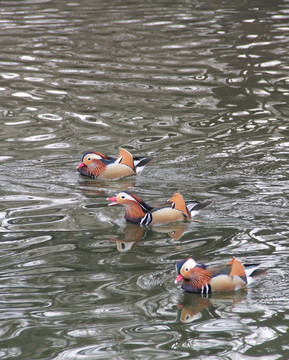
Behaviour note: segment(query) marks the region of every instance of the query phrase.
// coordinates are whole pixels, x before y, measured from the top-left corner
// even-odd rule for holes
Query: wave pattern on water
[[[226,3],[151,1],[141,2],[121,1],[107,2],[90,0],[69,2],[45,0],[1,1],[0,100],[1,129],[0,136],[0,259],[0,344],[0,357],[4,359],[189,359],[274,359],[288,357],[288,201],[288,2],[265,0],[261,2],[233,1]],[[190,256],[205,263],[224,262],[235,255],[247,262],[259,262],[269,271],[245,292],[203,297],[183,293],[174,283],[176,261]],[[122,208],[107,206],[106,198],[122,190],[132,190],[150,203],[164,202],[177,189],[188,199],[212,199],[213,203],[195,218],[199,221],[188,224],[148,229],[126,225]],[[93,150],[116,156],[121,145],[136,156],[145,155],[155,158],[138,177],[109,183],[81,177],[76,170],[84,151]]]

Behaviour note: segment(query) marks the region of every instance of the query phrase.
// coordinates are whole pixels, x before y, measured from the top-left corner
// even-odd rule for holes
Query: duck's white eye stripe
[[[129,200],[137,202],[135,198],[134,198],[130,195],[129,194],[125,194],[125,198]]]
[[[184,271],[188,271],[188,270],[193,268],[198,264],[191,258],[187,260],[183,266],[183,268],[186,270]]]
[[[119,198],[124,199],[131,201],[137,202],[137,200],[135,199],[130,195],[124,192],[120,192],[118,195]]]

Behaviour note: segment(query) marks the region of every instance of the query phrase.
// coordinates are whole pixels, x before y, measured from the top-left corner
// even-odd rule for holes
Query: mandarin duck
[[[101,180],[116,180],[130,175],[134,175],[142,171],[145,165],[149,163],[153,159],[149,158],[133,157],[130,152],[121,148],[119,151],[119,154],[117,158],[110,157],[102,154],[98,152],[87,152],[83,154],[82,161],[77,168],[78,172],[82,175]]]
[[[223,266],[212,266],[207,267],[206,265],[197,263],[191,258],[180,261],[176,264],[176,269],[178,274],[176,278],[175,283],[182,281],[182,289],[187,292],[194,293],[207,294],[219,292],[225,292],[238,290],[244,288],[252,282],[253,278],[265,272],[266,271],[257,269],[260,264],[244,264],[233,256],[232,260]]]
[[[168,201],[171,205],[162,207],[153,207],[149,205],[136,195],[128,191],[122,191],[115,196],[107,199],[107,200],[112,201],[109,205],[110,206],[119,204],[125,206],[125,219],[129,222],[142,225],[159,225],[179,221],[189,221],[196,212],[211,203],[211,201],[203,202],[194,201],[186,203],[181,194],[176,192]]]

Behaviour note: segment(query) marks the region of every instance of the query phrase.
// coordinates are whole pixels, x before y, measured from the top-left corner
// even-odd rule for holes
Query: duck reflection
[[[178,309],[177,314],[177,321],[184,323],[189,323],[193,321],[199,317],[198,315],[206,308],[210,306],[219,307],[219,306],[230,305],[230,306],[236,304],[240,302],[245,298],[246,294],[246,290],[242,290],[237,292],[231,293],[224,293],[208,295],[195,294],[185,293],[181,302],[177,305]]]
[[[124,235],[123,239],[111,239],[116,242],[117,250],[120,252],[125,252],[129,251],[134,250],[137,245],[140,241],[150,237],[153,232],[165,233],[171,238],[175,240],[179,240],[189,225],[186,223],[171,224],[171,225],[155,227],[151,228],[143,227],[137,224],[127,223],[125,228]]]
[[[169,237],[175,240],[179,240],[187,229],[188,227],[188,223],[175,223],[177,224],[173,224],[158,226],[154,226],[152,230],[160,233],[165,233],[169,235]]]
[[[126,225],[123,239],[115,239],[117,247],[118,252],[126,252],[134,249],[141,240],[146,237],[146,234],[148,229],[143,228],[136,224],[130,224],[130,223]]]
[[[88,178],[83,181],[78,180],[78,184],[79,188],[84,194],[89,195],[103,195],[107,197],[107,192],[113,190],[117,192],[122,191],[124,191],[133,188],[136,182],[132,179],[121,179],[117,181],[113,182],[113,181],[108,182],[108,181],[95,180],[91,179]]]

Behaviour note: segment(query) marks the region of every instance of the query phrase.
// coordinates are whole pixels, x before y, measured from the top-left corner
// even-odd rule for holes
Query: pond
[[[0,227],[1,231],[0,324],[0,356],[4,359],[60,360],[65,359],[210,359],[288,359],[289,284],[288,207],[289,179],[288,36],[289,2],[285,0],[222,1],[160,0],[155,1],[43,0],[1,1],[0,98],[1,129],[0,136]],[[246,290],[204,296],[186,293],[175,282],[177,261],[190,257],[200,262],[213,265],[228,262],[234,255],[246,263],[258,263],[268,271]],[[122,190],[132,191],[150,204],[162,203],[179,190],[186,200],[212,200],[211,204],[194,217],[195,221],[148,228],[125,223],[123,206],[108,207],[108,199]],[[76,169],[84,152],[92,150],[115,157],[122,146],[134,155],[154,158],[140,174],[115,181],[102,181],[81,176]]]

